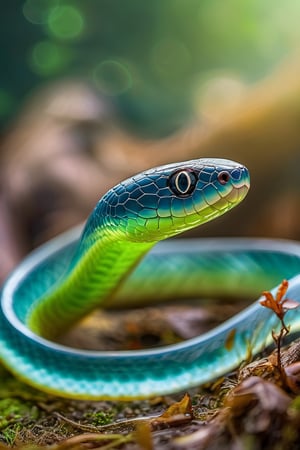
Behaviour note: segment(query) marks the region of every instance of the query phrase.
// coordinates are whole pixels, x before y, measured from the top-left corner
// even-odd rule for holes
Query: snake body
[[[91,351],[75,349],[61,345],[51,340],[98,306],[124,306],[128,303],[139,304],[143,302],[216,295],[252,296],[279,283],[284,278],[291,280],[287,296],[300,302],[300,245],[295,243],[254,239],[181,239],[159,242],[217,217],[231,209],[245,197],[249,187],[249,174],[245,167],[232,161],[216,159],[198,159],[151,169],[122,182],[104,195],[90,216],[83,230],[76,228],[54,239],[33,252],[16,268],[3,287],[1,295],[0,328],[0,358],[4,365],[25,382],[45,391],[67,397],[97,399],[130,399],[180,391],[211,380],[236,366],[251,353],[261,350],[271,339],[271,330],[279,326],[276,316],[257,302],[225,323],[204,335],[173,345],[139,351]],[[300,329],[300,318],[297,309],[287,312],[287,321],[295,332]],[[227,344],[229,335],[233,341],[229,348]]]

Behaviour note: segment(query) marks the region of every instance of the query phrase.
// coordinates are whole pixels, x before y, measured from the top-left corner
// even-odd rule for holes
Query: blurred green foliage
[[[83,0],[14,0],[1,3],[1,32],[0,119],[3,125],[18,108],[23,99],[35,86],[51,80],[68,76],[82,78],[92,82],[98,91],[115,101],[126,120],[141,130],[158,134],[168,132],[181,124],[192,115],[195,93],[202,82],[220,71],[227,71],[249,83],[268,73],[283,56],[297,48],[300,36],[299,18],[300,4],[299,0],[200,0]]]

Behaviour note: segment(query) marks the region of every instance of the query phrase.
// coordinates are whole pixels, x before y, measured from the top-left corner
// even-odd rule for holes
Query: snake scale
[[[208,158],[176,163],[148,170],[118,184],[102,197],[89,217],[83,230],[76,228],[54,239],[34,251],[15,269],[2,288],[0,319],[0,357],[3,364],[23,381],[42,390],[66,397],[92,399],[130,399],[170,393],[186,389],[214,379],[235,367],[247,356],[250,348],[252,353],[259,352],[271,339],[271,330],[278,328],[278,320],[274,314],[256,302],[218,327],[200,336],[170,346],[134,351],[94,351],[75,349],[57,343],[53,339],[97,307],[124,306],[128,303],[142,305],[151,300],[155,302],[213,296],[257,296],[263,290],[276,286],[284,278],[289,279],[289,297],[300,302],[300,245],[292,242],[275,240],[230,238],[206,239],[166,239],[218,217],[238,204],[247,194],[249,187],[249,172],[243,165],[228,160]],[[300,329],[300,319],[298,309],[287,312],[287,322],[295,332]],[[233,344],[229,349],[226,343],[228,336],[233,336]]]

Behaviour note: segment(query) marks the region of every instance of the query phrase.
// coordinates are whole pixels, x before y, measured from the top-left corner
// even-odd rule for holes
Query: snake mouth
[[[237,187],[245,187],[247,190],[248,191],[250,187],[250,178],[248,168],[247,170],[244,166],[241,170],[241,175],[240,184],[241,185],[237,184]]]
[[[229,196],[229,200],[234,202],[237,203],[241,202],[246,196],[250,188],[250,179],[248,170],[244,167],[243,167],[241,168],[240,169],[240,175],[239,179],[235,179],[233,185],[234,188]]]
[[[245,183],[240,187],[238,189],[238,193],[239,199],[240,201],[244,199],[248,192],[250,187],[250,183],[248,182],[249,183]]]
[[[245,184],[242,185],[232,190],[230,194],[228,196],[228,201],[231,203],[235,205],[241,202],[246,196],[249,190],[249,185]]]

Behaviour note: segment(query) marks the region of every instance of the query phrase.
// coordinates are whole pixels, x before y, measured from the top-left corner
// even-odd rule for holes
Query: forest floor
[[[84,401],[63,399],[43,393],[27,386],[10,375],[4,368],[0,368],[0,450],[9,447],[36,449],[47,446],[52,449],[130,449],[134,450],[181,449],[202,449],[263,450],[299,449],[300,433],[300,368],[297,362],[300,358],[300,340],[296,340],[287,347],[282,349],[282,336],[275,335],[276,350],[267,349],[259,358],[246,361],[235,371],[207,385],[181,393],[139,401]],[[169,306],[124,312],[99,313],[83,323],[80,329],[65,338],[66,343],[71,342],[80,347],[97,348],[100,339],[102,348],[142,348],[168,344],[191,337],[215,325],[216,305],[209,307],[190,305],[182,306]],[[230,316],[236,309],[236,304],[229,302],[226,306],[222,305],[223,319]]]

